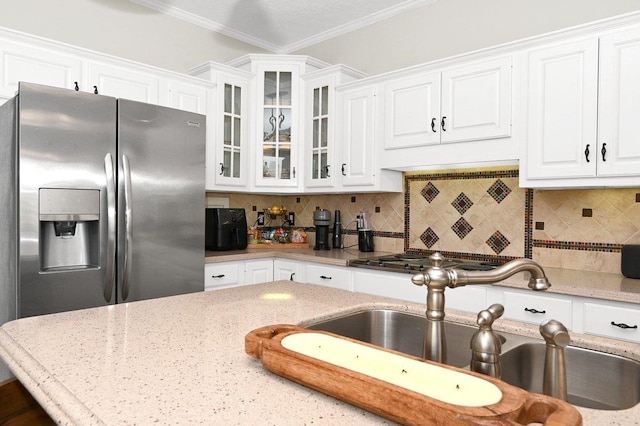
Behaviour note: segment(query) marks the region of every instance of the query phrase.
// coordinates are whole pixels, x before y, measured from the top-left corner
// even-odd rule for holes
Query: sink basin
[[[426,320],[425,316],[390,310],[369,310],[358,312],[305,326],[309,329],[321,330],[348,337],[411,355],[421,357],[423,353],[423,342],[426,325]],[[447,364],[459,367],[469,366],[471,356],[470,341],[477,328],[453,323],[445,322],[445,331],[447,346],[446,360]],[[504,337],[510,334],[500,335],[504,345],[510,339]],[[513,336],[515,340],[521,336]]]
[[[568,402],[574,405],[601,410],[620,410],[630,408],[640,402],[640,363],[623,357],[570,346],[565,349]],[[502,367],[502,380],[506,382],[531,392],[542,393],[542,385],[546,347],[544,343],[526,343],[504,352],[501,357]]]

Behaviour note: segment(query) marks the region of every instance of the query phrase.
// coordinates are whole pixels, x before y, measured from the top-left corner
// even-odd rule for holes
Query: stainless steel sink
[[[419,357],[423,355],[423,341],[426,324],[425,316],[390,310],[369,310],[358,312],[305,326],[306,328],[326,331]],[[445,322],[445,330],[447,342],[447,364],[459,367],[469,366],[471,356],[470,339],[477,328],[453,323]],[[521,336],[502,334],[501,339],[504,345],[509,344],[511,339],[518,343],[523,343]]]
[[[603,410],[619,410],[632,407],[640,402],[640,363],[619,356],[568,346],[565,350],[567,377],[568,402],[578,406]],[[408,354],[421,357],[423,350],[423,343],[426,320],[425,316],[390,310],[366,310],[306,325],[308,329],[323,330]],[[502,380],[531,392],[542,393],[542,385],[546,345],[543,341],[507,333],[500,333],[502,344]],[[476,327],[445,322],[445,330],[447,342],[447,364],[467,369],[471,358],[470,341]]]
[[[640,363],[623,357],[570,346],[565,349],[568,402],[574,405],[602,410],[620,410],[630,408],[640,402]],[[531,392],[542,393],[542,385],[546,345],[542,343],[526,343],[503,353],[501,357],[502,369],[502,380],[506,382]]]

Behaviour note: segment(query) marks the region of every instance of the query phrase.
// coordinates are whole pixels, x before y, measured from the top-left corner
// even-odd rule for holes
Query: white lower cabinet
[[[247,285],[273,281],[273,274],[274,268],[273,263],[273,259],[268,259],[266,260],[262,260],[248,261],[244,262],[244,284]]]
[[[390,272],[356,270],[354,273],[354,291],[356,292],[398,299],[418,303],[425,303],[427,291],[426,287],[419,287],[411,283],[411,274],[402,274]]]
[[[306,262],[279,259],[275,259],[273,263],[274,265],[274,280],[286,280],[304,283],[306,280]]]
[[[445,309],[453,309],[468,312],[477,313],[485,309],[491,304],[487,302],[487,286],[483,285],[479,286],[473,285],[475,286],[464,286],[452,289],[447,289],[445,292]]]
[[[244,262],[237,262],[232,262],[210,263],[204,265],[205,273],[205,278],[204,287],[205,291],[238,286],[243,284],[243,275],[244,271],[242,266]]]
[[[346,267],[332,266],[321,264],[310,263],[306,265],[306,283],[315,284],[334,288],[353,291],[353,287],[351,283],[351,270]]]
[[[533,324],[540,324],[548,320],[553,319],[562,323],[569,330],[573,329],[572,300],[571,296],[552,295],[545,293],[534,293],[530,290],[507,289],[509,290],[503,290],[503,299],[501,303],[506,307],[503,318],[515,320]]]
[[[640,343],[640,310],[637,305],[625,303],[600,301],[596,302],[589,301],[584,303],[583,313],[584,321],[584,333],[608,337]]]

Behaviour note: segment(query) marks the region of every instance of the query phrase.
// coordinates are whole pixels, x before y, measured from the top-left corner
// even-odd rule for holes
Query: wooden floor
[[[0,383],[0,425],[21,426],[29,426],[54,425],[55,423],[40,406],[19,381],[13,379]]]

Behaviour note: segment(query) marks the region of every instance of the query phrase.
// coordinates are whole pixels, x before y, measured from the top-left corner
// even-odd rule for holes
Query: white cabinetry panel
[[[375,160],[375,106],[376,86],[368,86],[362,88],[341,92],[342,110],[339,114],[339,126],[342,130],[343,160],[340,166],[340,172],[343,176],[342,181],[344,187],[355,186],[370,186],[375,184],[374,174]]]
[[[243,273],[242,268],[242,264],[239,262],[224,262],[222,263],[213,263],[205,265],[205,282],[204,287],[205,291],[242,285],[243,282],[242,277]]]
[[[552,319],[559,321],[564,324],[567,329],[572,329],[572,303],[571,298],[564,298],[560,296],[550,296],[546,294],[536,295],[530,291],[524,290],[520,291],[512,290],[505,290],[503,304],[505,308],[504,318],[516,320],[534,324],[539,324],[545,321]]]
[[[79,58],[50,50],[4,40],[0,40],[0,73],[2,80],[0,87],[0,96],[8,99],[16,94],[19,82],[22,81],[56,87],[72,89],[78,81],[81,85],[82,62]]]
[[[440,72],[435,72],[391,82],[385,85],[385,149],[391,149],[440,143]]]
[[[598,71],[597,59],[598,49],[598,39],[589,39],[565,43],[530,52],[529,57],[529,83],[527,92],[529,109],[528,117],[527,160],[527,175],[529,179],[563,177],[584,177],[595,176],[596,168],[597,85]]]
[[[498,59],[442,71],[441,138],[442,142],[456,142],[478,140],[511,136],[511,56]]]
[[[254,284],[273,281],[273,276],[274,270],[273,259],[267,260],[247,261],[244,266],[244,284]]]
[[[584,332],[587,334],[592,334],[640,343],[640,311],[637,306],[608,303],[596,303],[586,302],[584,305]]]
[[[92,87],[96,86],[100,94],[142,102],[159,105],[160,82],[159,78],[151,74],[141,72],[136,70],[98,62],[90,62],[88,68],[87,84]]]
[[[600,73],[598,137],[598,156],[598,176],[619,176],[640,175],[640,77],[640,27],[604,36],[600,40]]]
[[[306,281],[311,284],[315,284],[335,288],[346,290],[352,290],[351,279],[351,270],[346,267],[330,266],[322,264],[309,263],[306,268]]]
[[[295,261],[279,259],[274,259],[274,281],[281,280],[287,280],[304,283],[306,282],[306,263],[302,261]]]

